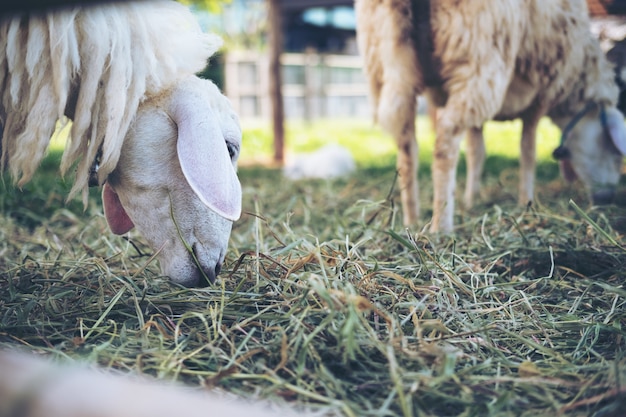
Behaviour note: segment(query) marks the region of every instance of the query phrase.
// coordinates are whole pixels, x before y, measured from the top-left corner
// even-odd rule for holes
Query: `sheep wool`
[[[3,171],[7,169],[20,186],[30,180],[47,150],[49,142],[58,122],[70,118],[73,122],[61,165],[63,175],[72,167],[76,167],[76,175],[70,198],[80,192],[86,205],[90,167],[99,158],[98,181],[101,185],[117,164],[124,139],[139,106],[146,98],[159,93],[183,77],[193,74],[205,67],[208,59],[221,45],[221,39],[214,35],[204,34],[188,9],[177,2],[167,0],[118,2],[94,6],[70,7],[44,13],[34,11],[0,18],[0,121],[3,127],[0,164]]]

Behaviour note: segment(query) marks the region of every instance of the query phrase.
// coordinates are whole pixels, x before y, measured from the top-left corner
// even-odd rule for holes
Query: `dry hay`
[[[309,407],[331,415],[362,416],[556,416],[620,416],[626,408],[624,337],[626,291],[623,287],[626,256],[621,228],[624,212],[619,206],[602,210],[581,208],[567,200],[585,201],[577,192],[552,183],[540,189],[542,203],[525,209],[514,207],[507,193],[516,189],[495,178],[486,187],[488,205],[458,214],[459,232],[452,237],[435,237],[401,226],[392,171],[370,171],[346,181],[288,183],[275,171],[243,170],[245,216],[233,230],[231,250],[219,283],[210,288],[193,290],[177,287],[158,275],[158,269],[136,234],[128,240],[109,235],[95,200],[85,215],[62,206],[63,191],[36,190],[37,183],[23,195],[9,189],[1,198],[0,261],[0,346],[20,347],[58,358],[84,360],[108,368],[142,373],[199,386],[216,387],[247,396],[268,398]],[[35,198],[29,209],[21,207]]]

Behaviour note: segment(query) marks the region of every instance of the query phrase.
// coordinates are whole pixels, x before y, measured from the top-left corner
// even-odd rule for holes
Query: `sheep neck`
[[[563,146],[569,134],[581,119],[589,112],[597,106],[596,103],[588,102],[586,106],[573,117],[562,130],[562,134],[560,140],[560,146]],[[605,129],[607,128],[606,116],[604,106],[600,106],[600,117],[602,124]]]

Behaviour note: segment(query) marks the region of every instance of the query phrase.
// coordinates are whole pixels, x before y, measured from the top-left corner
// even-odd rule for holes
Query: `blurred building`
[[[313,119],[323,117],[350,117],[369,118],[371,114],[368,99],[368,93],[356,42],[356,21],[353,4],[355,0],[278,0],[281,6],[283,42],[282,70],[283,80],[283,100],[287,118]],[[229,52],[225,61],[226,75],[225,90],[242,117],[265,118],[269,117],[269,100],[267,96],[267,60],[265,54],[265,36],[267,29],[266,0],[232,0],[220,16],[222,29],[230,43]],[[600,40],[604,50],[608,50],[618,41],[626,37],[626,0],[586,0],[593,19],[592,30]]]
[[[281,58],[283,100],[286,118],[312,120],[319,118],[370,118],[370,113],[367,88],[356,43],[356,20],[352,0],[280,0],[284,54]],[[257,34],[255,43],[251,38],[235,40],[225,59],[225,91],[242,118],[270,118],[270,101],[268,95],[269,76],[265,40],[266,27],[262,27]],[[265,0],[234,0],[225,8],[223,19],[230,21],[248,21],[251,12],[266,4]],[[256,19],[261,24],[266,24],[267,18]],[[247,28],[254,27],[259,28],[257,24],[247,24]]]
[[[322,53],[349,54],[354,55],[358,53],[356,46],[356,21],[353,4],[353,0],[282,0],[281,5],[283,12],[283,30],[285,42],[284,46],[285,52],[300,52],[308,49],[312,49]]]

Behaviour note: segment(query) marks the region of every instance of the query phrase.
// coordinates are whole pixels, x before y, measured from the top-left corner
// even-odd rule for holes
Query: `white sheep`
[[[554,155],[561,158],[562,170],[570,178],[574,173],[583,181],[593,201],[600,203],[608,201],[612,196],[619,178],[623,156],[626,152],[626,131],[622,115],[615,107],[618,94],[612,69],[589,30],[589,18],[585,0],[476,0],[472,1],[442,0],[430,2],[426,0],[356,0],[358,43],[364,59],[376,118],[398,143],[398,165],[405,225],[413,224],[418,220],[417,145],[415,138],[415,101],[417,95],[425,93],[438,108],[433,166],[434,198],[431,231],[450,232],[453,227],[455,176],[461,138],[467,129],[474,129],[468,149],[478,158],[467,163],[480,173],[482,140],[477,136],[479,127],[488,120],[506,120],[521,117],[523,121],[521,152],[519,202],[525,205],[534,198],[535,142],[537,123],[545,114],[563,130],[563,144]],[[475,180],[468,178],[467,201],[476,187]]]
[[[295,416],[296,412],[265,402],[252,402],[233,396],[184,387],[180,385],[134,376],[97,370],[74,364],[55,364],[42,358],[19,352],[0,350],[0,417],[139,417],[172,417],[176,416],[195,417],[225,416],[230,417],[260,417]]]
[[[292,180],[309,179],[331,179],[343,177],[352,174],[356,169],[356,164],[350,151],[341,145],[335,144],[328,144],[312,152],[307,153],[297,154],[291,157],[286,164],[283,170],[283,174],[288,178]]]
[[[241,188],[236,172],[236,162],[241,144],[241,133],[238,120],[228,101],[211,82],[195,77],[222,42],[217,36],[204,34],[188,9],[172,0],[125,2],[59,9],[45,13],[34,12],[2,17],[0,21],[0,120],[3,126],[1,164],[21,185],[30,180],[46,152],[57,121],[69,117],[73,122],[61,165],[62,174],[75,167],[75,182],[69,197],[81,192],[86,205],[89,181],[102,186],[105,216],[112,231],[121,235],[135,226],[157,253],[163,274],[186,286],[214,280],[224,259],[233,222],[241,213]]]

